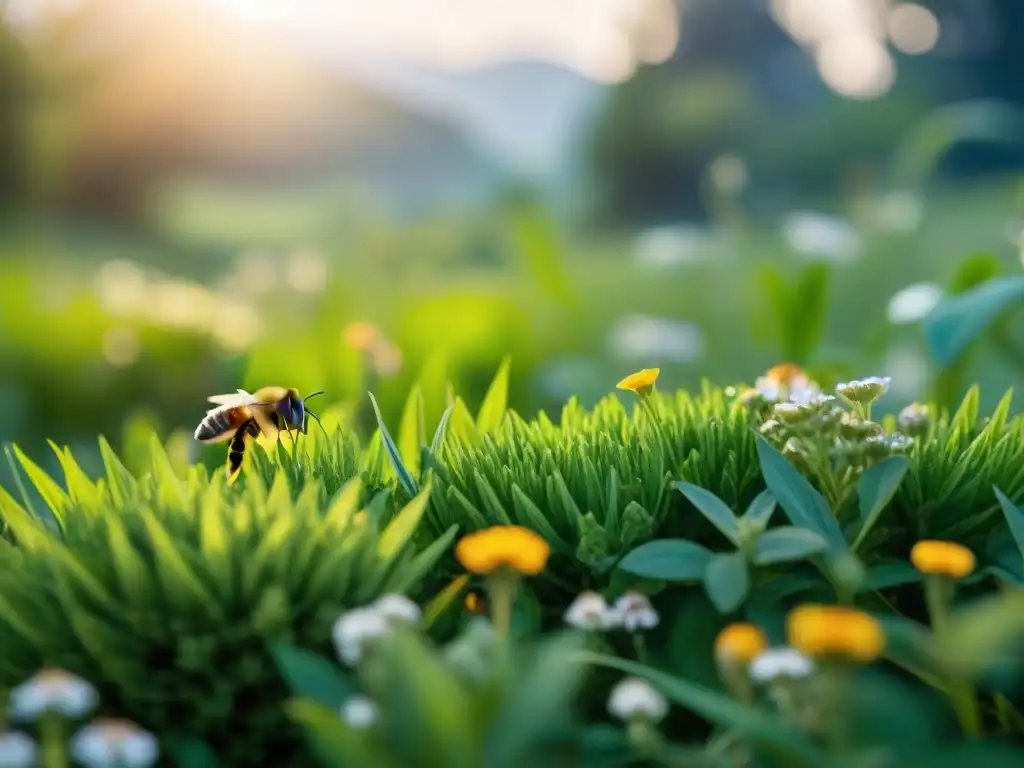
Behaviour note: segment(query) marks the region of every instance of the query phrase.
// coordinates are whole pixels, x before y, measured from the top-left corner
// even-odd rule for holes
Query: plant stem
[[[646,664],[646,650],[644,638],[641,632],[636,631],[632,633],[632,641],[638,662],[642,664]]]
[[[977,738],[981,731],[981,717],[976,694],[970,682],[953,676],[949,681],[949,697],[955,713],[965,734],[970,738]],[[953,595],[954,583],[946,577],[938,574],[929,574],[925,581],[925,594],[932,630],[937,635],[942,635],[947,625],[948,611]]]
[[[43,759],[41,764],[49,768],[68,768],[69,764],[66,752],[66,741],[64,737],[64,724],[62,716],[56,712],[48,711],[43,714],[39,724],[40,738]]]
[[[518,585],[517,574],[506,566],[501,566],[491,574],[488,581],[488,595],[491,606],[491,613],[494,630],[499,636],[506,637],[510,633],[512,613]]]

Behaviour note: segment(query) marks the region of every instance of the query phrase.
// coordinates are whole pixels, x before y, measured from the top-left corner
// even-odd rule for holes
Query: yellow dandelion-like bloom
[[[916,543],[911,550],[910,557],[912,563],[916,569],[923,573],[944,575],[953,578],[963,578],[974,571],[976,564],[975,554],[963,546],[953,542],[934,540],[923,540]]]
[[[754,624],[743,622],[736,622],[725,627],[718,635],[715,641],[714,649],[715,657],[720,660],[729,662],[745,664],[750,662],[768,647],[768,640],[762,629]]]
[[[653,388],[657,380],[660,373],[660,368],[654,368],[650,369],[644,369],[638,372],[631,374],[617,383],[617,388],[621,390],[631,391],[640,396],[648,394]]]
[[[343,331],[343,339],[346,346],[359,352],[370,352],[375,348],[382,338],[382,334],[376,325],[367,321],[358,321],[348,324]]]
[[[812,657],[833,656],[848,658],[863,663],[868,663],[878,658],[884,650],[886,642],[885,632],[877,619],[861,611],[845,606],[802,605],[790,611],[786,620],[789,645]]]
[[[488,574],[503,566],[525,575],[535,575],[544,570],[550,553],[550,547],[543,537],[523,526],[494,526],[465,536],[457,543],[455,551],[456,557],[466,570],[478,574]]]

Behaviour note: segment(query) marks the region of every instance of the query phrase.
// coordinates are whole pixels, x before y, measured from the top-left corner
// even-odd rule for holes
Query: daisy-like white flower
[[[564,615],[564,619],[567,624],[576,628],[588,631],[593,631],[610,629],[616,625],[617,617],[602,595],[593,591],[584,591],[579,594],[571,604]]]
[[[788,402],[800,405],[812,404],[817,399],[821,396],[821,390],[815,385],[810,384],[790,390],[788,397]]]
[[[350,666],[357,664],[362,657],[366,647],[375,640],[390,633],[392,626],[387,617],[374,608],[366,607],[352,610],[342,615],[333,626],[332,637],[336,650],[342,662]]]
[[[891,377],[881,377],[874,376],[838,384],[836,388],[837,394],[851,403],[867,405],[872,403],[888,391],[891,381]]]
[[[627,721],[642,719],[654,723],[661,721],[667,714],[669,706],[665,697],[646,680],[638,677],[627,677],[620,681],[611,691],[607,705],[609,713],[620,720]]]
[[[628,591],[616,601],[609,618],[611,627],[620,627],[630,632],[634,632],[640,629],[650,629],[656,627],[659,622],[659,616],[647,596],[635,591]]]
[[[148,768],[156,763],[159,756],[159,746],[155,736],[130,721],[118,719],[98,719],[76,733],[70,742],[71,753],[75,760],[88,768]]]
[[[94,687],[84,679],[63,670],[54,668],[46,668],[12,691],[9,702],[9,712],[12,718],[23,720],[35,720],[47,711],[53,711],[70,718],[79,718],[89,713],[97,704],[98,696]]]
[[[752,680],[761,683],[769,682],[781,677],[794,678],[801,678],[806,677],[814,671],[814,663],[812,659],[796,649],[790,648],[776,648],[763,651],[752,660],[748,668],[748,672]]]
[[[374,725],[378,721],[379,713],[377,705],[368,697],[361,695],[355,695],[346,700],[341,709],[341,718],[351,727],[355,729],[365,729]]]
[[[27,735],[18,731],[2,731],[0,735],[0,768],[32,768],[36,763],[37,747],[35,742]]]
[[[919,403],[912,403],[901,410],[898,416],[897,422],[900,428],[909,435],[921,435],[927,432],[931,425],[931,418],[927,408]]]
[[[422,614],[420,607],[408,597],[398,594],[387,594],[378,599],[371,607],[391,622],[399,624],[417,624]]]

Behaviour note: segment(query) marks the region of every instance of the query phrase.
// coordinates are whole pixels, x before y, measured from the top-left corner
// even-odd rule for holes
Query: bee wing
[[[208,401],[217,405],[227,405],[232,406],[249,405],[257,402],[256,397],[244,390],[239,389],[236,393],[216,395],[209,397]]]
[[[262,407],[257,406],[250,408],[250,412],[265,436],[272,440],[277,437],[279,431],[270,418],[266,414]]]

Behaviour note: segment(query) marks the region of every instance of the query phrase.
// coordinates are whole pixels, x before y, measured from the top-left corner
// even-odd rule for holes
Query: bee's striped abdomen
[[[227,439],[230,434],[249,420],[249,414],[245,408],[228,406],[222,406],[209,412],[197,428],[194,436],[197,441],[206,442],[215,442],[222,439]]]

